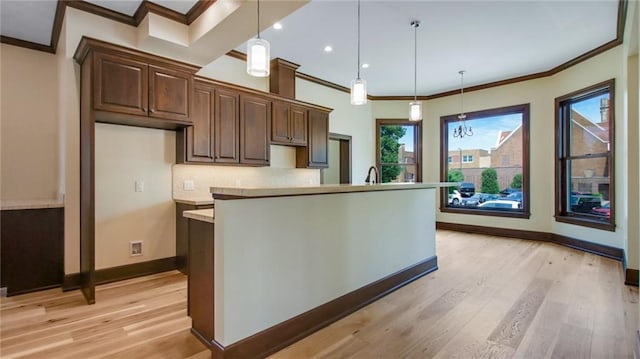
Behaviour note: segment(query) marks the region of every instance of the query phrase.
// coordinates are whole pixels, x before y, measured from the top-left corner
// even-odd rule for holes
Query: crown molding
[[[199,0],[185,15],[147,0],[143,0],[132,17],[85,1],[71,0],[58,0],[52,30],[51,41],[49,45],[41,44],[18,39],[6,36],[0,36],[0,42],[29,49],[51,53],[56,53],[58,43],[67,6],[89,13],[131,26],[138,26],[148,13],[152,13],[183,24],[189,25],[194,21],[212,5],[217,1],[215,0]]]
[[[128,16],[85,1],[63,0],[58,1],[50,45],[44,45],[0,35],[0,42],[12,45],[50,53],[56,53],[58,41],[60,34],[66,6],[68,6],[132,26],[138,26],[144,17],[150,12],[184,24],[190,24],[212,5],[217,1],[215,0],[200,0],[184,15],[175,11],[145,0],[141,3],[134,16]],[[551,76],[611,49],[623,43],[628,4],[628,0],[618,0],[618,9],[616,38],[592,50],[586,52],[549,70],[536,73],[464,88],[466,92],[476,91]],[[350,93],[350,88],[337,84],[300,72],[296,72],[296,77],[343,92]],[[374,101],[381,101],[412,100],[415,96],[384,96],[368,95],[368,99]],[[429,100],[458,94],[461,89],[454,89],[449,91],[416,97],[420,100]],[[226,55],[246,62],[246,54],[232,49]]]

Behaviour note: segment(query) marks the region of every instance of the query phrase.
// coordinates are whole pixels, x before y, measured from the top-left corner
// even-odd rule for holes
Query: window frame
[[[411,121],[407,119],[376,119],[376,136],[375,140],[376,148],[376,166],[379,172],[380,180],[382,182],[382,168],[380,148],[380,130],[381,126],[389,125],[396,126],[405,126],[410,125],[415,127],[414,134],[414,142],[415,164],[396,163],[398,165],[406,167],[415,165],[416,169],[416,178],[415,182],[422,182],[422,121]]]
[[[566,223],[576,225],[609,231],[615,231],[615,206],[616,202],[615,191],[615,79],[610,79],[582,89],[555,98],[555,199],[555,212],[554,217],[556,222]],[[566,185],[567,181],[567,156],[569,161],[584,158],[599,158],[586,155],[570,156],[570,149],[571,140],[570,131],[570,124],[567,120],[567,113],[568,105],[593,96],[608,87],[609,93],[609,148],[608,161],[607,168],[609,175],[609,197],[613,204],[610,208],[609,221],[598,220],[589,215],[569,211],[568,205],[571,191]]]
[[[516,105],[489,109],[465,113],[467,122],[478,119],[489,117],[505,115],[517,113],[522,113],[522,154],[523,158],[522,165],[522,172],[523,182],[522,186],[523,202],[522,211],[516,211],[484,210],[478,208],[448,207],[448,195],[447,188],[441,188],[440,211],[444,213],[449,213],[490,216],[498,217],[521,218],[526,219],[530,218],[530,170],[530,103]],[[440,126],[441,142],[440,146],[441,158],[440,157],[441,182],[448,182],[448,165],[447,161],[448,153],[448,123],[458,121],[458,113],[450,115],[442,116]]]

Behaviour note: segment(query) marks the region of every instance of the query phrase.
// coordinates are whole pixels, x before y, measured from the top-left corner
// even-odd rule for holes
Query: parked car
[[[511,188],[509,187],[499,192],[502,197],[505,197],[513,193],[517,192],[521,192],[521,189]]]
[[[522,207],[521,203],[516,201],[508,200],[502,200],[498,199],[500,200],[490,200],[483,203],[478,206],[480,208],[492,208],[513,209],[518,209]]]
[[[591,210],[594,208],[602,207],[601,195],[585,194],[572,194],[570,197],[570,203],[571,211],[581,213],[591,213]]]
[[[459,191],[462,197],[470,197],[474,195],[475,193],[475,186],[473,183],[469,182],[462,182],[459,188]]]
[[[462,197],[459,191],[457,190],[453,190],[453,193],[448,195],[448,204],[455,206],[459,206],[460,205],[462,201]]]
[[[516,201],[520,203],[522,203],[523,197],[523,193],[520,191],[516,191],[511,193],[504,198],[507,200],[511,200]]]
[[[600,207],[595,207],[591,209],[590,213],[593,214],[604,217],[609,218],[610,218],[610,203],[602,204],[602,206]]]
[[[476,193],[474,195],[468,198],[463,198],[462,201],[462,205],[467,206],[474,207],[472,206],[477,206],[489,200],[495,200],[499,198],[499,196],[494,194]]]

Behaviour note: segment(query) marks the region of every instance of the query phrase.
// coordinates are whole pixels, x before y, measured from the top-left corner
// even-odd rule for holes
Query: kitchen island
[[[187,211],[183,214],[189,218],[189,305],[193,324],[192,333],[211,348],[213,358],[263,357],[278,350],[437,268],[435,249],[435,201],[437,188],[456,184],[450,183],[378,184],[377,185],[333,185],[263,188],[211,188],[215,206],[215,219],[213,210]]]

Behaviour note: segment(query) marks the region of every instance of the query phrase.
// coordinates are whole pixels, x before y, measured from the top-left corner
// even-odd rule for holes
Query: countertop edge
[[[186,218],[210,223],[214,223],[215,219],[214,209],[211,208],[209,209],[193,210],[183,211],[183,216]]]
[[[231,199],[275,197],[296,196],[348,193],[405,190],[430,189],[455,186],[460,184],[456,182],[438,182],[436,183],[396,183],[373,185],[326,185],[287,187],[211,187],[210,191],[216,199]]]
[[[212,205],[214,202],[213,197],[208,198],[210,199],[200,198],[195,199],[185,198],[173,198],[174,202],[183,204],[199,206],[202,205]]]

